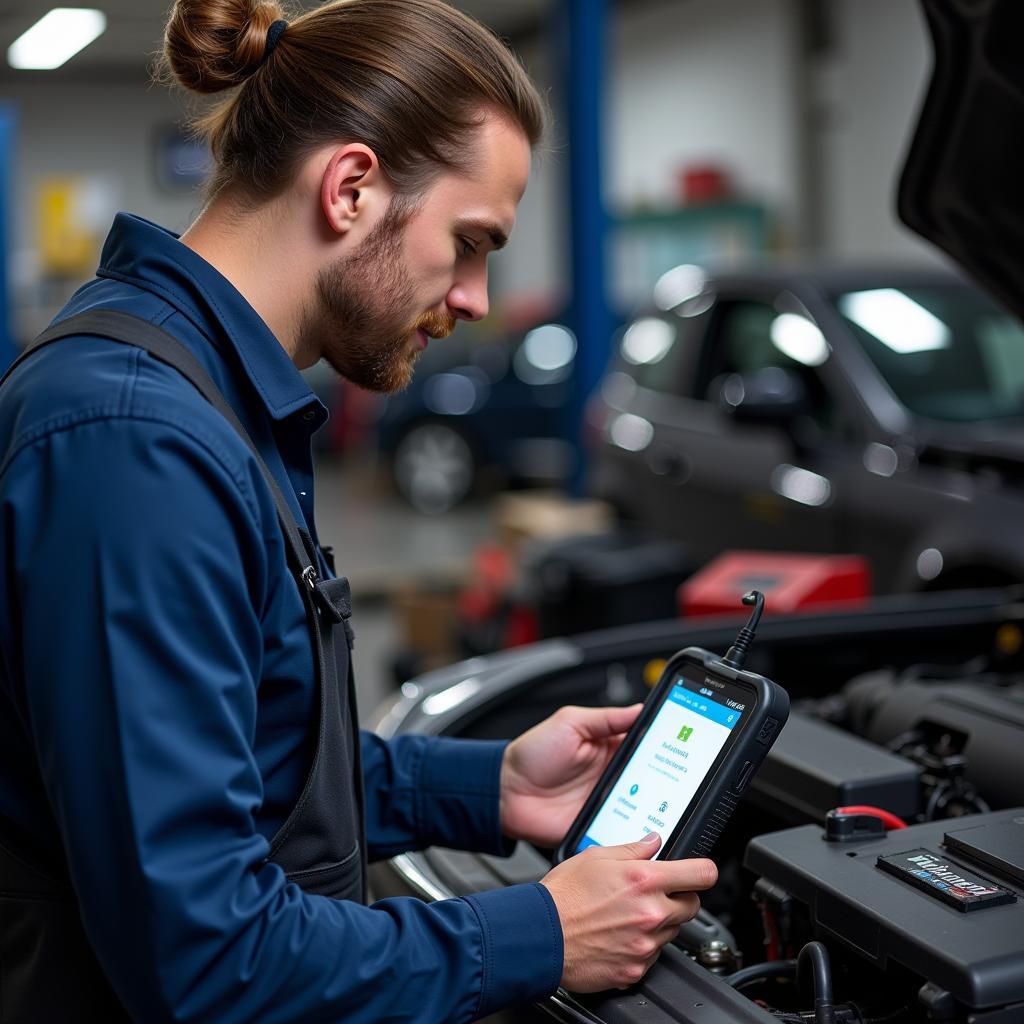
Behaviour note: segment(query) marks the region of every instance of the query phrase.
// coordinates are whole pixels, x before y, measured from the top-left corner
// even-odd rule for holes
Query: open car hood
[[[1018,315],[1024,317],[1024,63],[1021,59],[1020,41],[1024,36],[1024,4],[1019,0],[921,0],[936,54],[933,74],[898,189],[898,213],[903,222],[951,256],[992,293]]]

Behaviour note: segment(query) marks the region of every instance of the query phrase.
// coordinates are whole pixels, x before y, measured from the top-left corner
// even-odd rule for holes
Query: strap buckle
[[[351,596],[349,583],[345,576],[326,580],[320,578],[315,566],[309,565],[301,573],[301,579],[309,590],[319,610],[335,624],[339,624],[349,619],[351,615]]]

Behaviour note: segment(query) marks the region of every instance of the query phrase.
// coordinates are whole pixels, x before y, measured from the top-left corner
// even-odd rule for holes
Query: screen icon
[[[633,783],[629,790],[629,794],[632,796],[637,794],[639,788],[638,784]]]
[[[665,813],[668,808],[668,801],[663,801],[659,806],[659,813]]]
[[[677,738],[683,742],[687,742],[693,733],[693,726],[683,726],[679,732]]]

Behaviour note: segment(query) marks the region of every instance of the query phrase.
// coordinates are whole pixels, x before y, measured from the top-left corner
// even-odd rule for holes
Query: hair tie
[[[265,62],[273,52],[285,30],[289,24],[286,20],[275,20],[268,29],[264,54],[261,63]]]

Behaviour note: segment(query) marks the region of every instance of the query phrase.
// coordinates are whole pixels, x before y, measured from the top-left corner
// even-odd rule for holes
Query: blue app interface
[[[691,801],[746,709],[745,703],[690,680],[680,677],[629,760],[575,852],[579,852],[591,845],[607,846],[635,842],[651,831],[657,831],[665,840]]]

